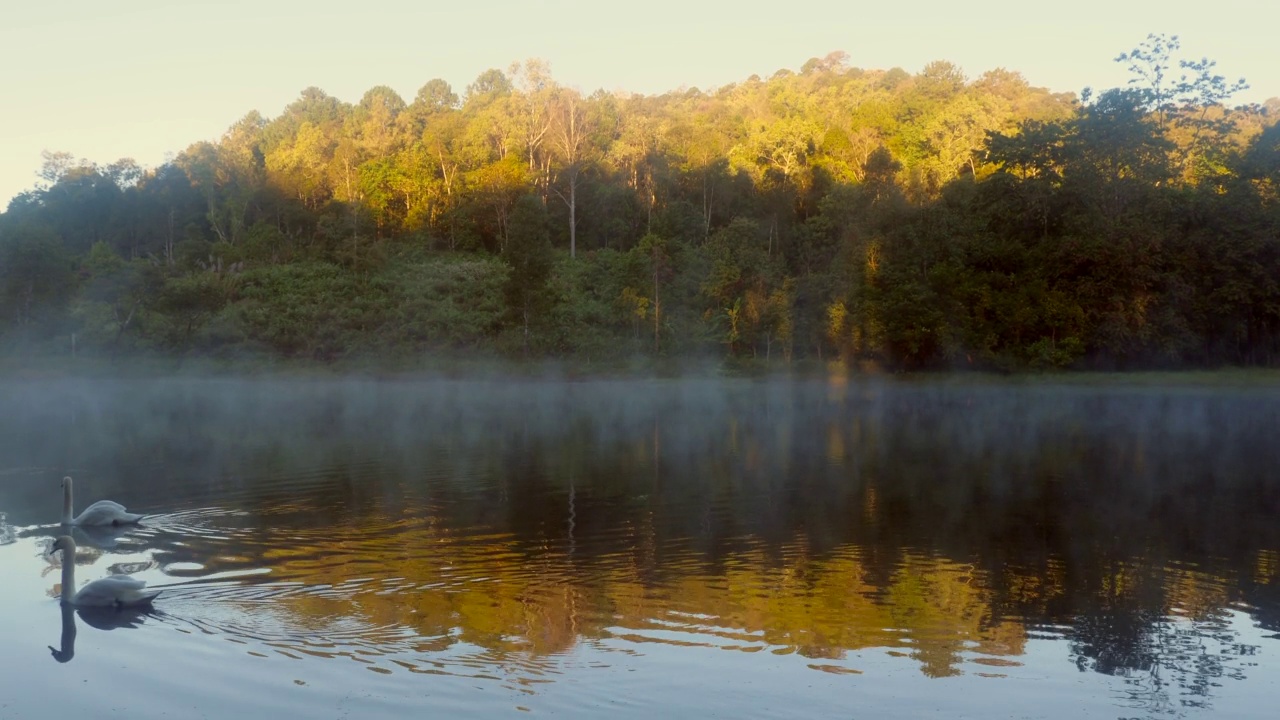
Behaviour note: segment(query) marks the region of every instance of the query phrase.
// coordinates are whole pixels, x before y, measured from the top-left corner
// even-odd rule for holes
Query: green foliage
[[[417,351],[479,349],[500,329],[505,311],[503,292],[509,270],[504,264],[489,256],[446,255],[394,259],[377,278],[388,294],[388,314],[382,323],[384,343],[393,348],[403,348]]]
[[[557,257],[547,280],[547,295],[549,302],[546,331],[547,350],[558,355],[575,355],[590,358],[617,356],[626,352],[638,350],[634,342],[628,342],[625,335],[626,309],[617,304],[624,292],[613,294],[620,279],[618,270],[622,256],[615,251],[605,250],[588,259],[569,257],[566,253]]]
[[[166,320],[162,333],[162,340],[172,349],[182,349],[191,346],[196,339],[196,335],[227,303],[227,282],[214,272],[201,272],[167,280],[153,301],[152,309]]]
[[[81,346],[86,349],[96,349],[114,355],[133,340],[155,300],[160,302],[164,279],[156,265],[143,260],[125,262],[109,245],[100,242],[94,245],[82,265],[82,277],[88,276],[83,291],[72,307]]]
[[[238,278],[236,300],[230,320],[249,347],[261,346],[286,357],[337,358],[371,341],[381,325],[381,310],[386,304],[380,288],[334,264],[314,261],[251,269]]]
[[[0,323],[0,328],[38,335],[54,332],[63,321],[68,302],[76,289],[73,277],[73,261],[54,232],[45,226],[22,225],[0,233]]]
[[[701,289],[711,302],[708,314],[717,321],[721,340],[732,353],[770,354],[775,341],[789,343],[793,334],[790,303],[791,286],[782,276],[781,262],[770,254],[768,241],[759,227],[749,220],[737,219],[711,237],[707,247],[711,267]]]
[[[1032,87],[1019,74],[995,69],[971,81],[953,63],[933,61],[919,73],[850,69],[841,53],[708,93],[692,90],[657,96],[581,95],[558,85],[540,60],[482,73],[460,98],[446,82],[432,79],[407,103],[387,86],[376,86],[351,105],[310,87],[276,119],[249,112],[216,142],[196,143],[163,166],[145,171],[127,157],[102,167],[64,153],[46,153],[42,186],[15,199],[0,219],[0,331],[11,348],[27,343],[108,356],[143,350],[337,359],[358,355],[412,358],[428,353],[511,353],[609,359],[707,354],[772,362],[799,357],[875,360],[892,367],[1058,368],[1280,363],[1280,142],[1274,109],[1227,107],[1244,82],[1227,82],[1209,60],[1180,61],[1178,38],[1154,37],[1119,58],[1136,76],[1130,87],[1075,98]]]
[[[511,215],[506,246],[503,258],[510,269],[503,290],[510,323],[521,328],[525,354],[530,350],[530,331],[552,300],[547,286],[552,264],[552,256],[545,208],[534,196],[526,195],[515,201]]]

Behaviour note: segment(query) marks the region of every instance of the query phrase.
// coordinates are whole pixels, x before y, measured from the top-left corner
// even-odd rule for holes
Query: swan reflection
[[[7,545],[16,542],[17,536],[14,528],[7,523],[7,517],[5,513],[0,513],[0,545]]]
[[[147,607],[163,591],[156,589],[145,589],[146,582],[125,574],[113,574],[92,581],[77,590],[75,588],[75,567],[78,547],[72,537],[64,535],[59,537],[50,548],[49,553],[61,552],[63,556],[61,564],[62,577],[61,590],[61,599],[63,603],[81,608],[96,607],[120,609],[127,607]],[[126,564],[118,564],[112,568],[124,568]],[[137,567],[136,563],[128,567]]]
[[[48,646],[52,657],[59,663],[67,663],[74,658],[77,633],[76,615],[88,625],[99,630],[109,631],[119,628],[133,629],[139,627],[150,617],[155,616],[157,612],[134,608],[125,608],[117,610],[104,608],[85,608],[79,609],[66,605],[61,605],[61,634],[59,647]]]

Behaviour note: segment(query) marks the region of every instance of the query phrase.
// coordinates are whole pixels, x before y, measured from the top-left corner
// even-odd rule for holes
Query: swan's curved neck
[[[73,494],[71,480],[65,480],[64,483],[62,524],[72,524],[73,520],[72,512],[73,504]]]
[[[63,550],[62,567],[61,599],[64,604],[71,604],[74,592],[74,575],[75,555],[74,551]]]

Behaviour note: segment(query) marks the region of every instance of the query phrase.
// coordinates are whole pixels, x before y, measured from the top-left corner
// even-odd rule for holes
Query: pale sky
[[[196,141],[215,139],[251,109],[273,118],[306,87],[314,85],[343,100],[354,103],[370,87],[385,83],[410,102],[424,82],[440,76],[459,93],[484,70],[535,56],[548,60],[555,80],[589,92],[600,87],[652,94],[687,86],[705,89],[799,67],[808,59],[844,49],[854,67],[920,70],[931,60],[950,60],[972,77],[997,66],[1021,72],[1032,84],[1063,92],[1123,85],[1128,77],[1114,56],[1135,47],[1151,32],[1180,35],[1184,56],[1213,58],[1229,80],[1244,76],[1253,87],[1236,100],[1259,102],[1280,94],[1280,42],[1274,40],[1280,9],[1269,0],[1222,0],[1194,4],[1173,0],[1075,0],[1055,4],[1031,0],[879,0],[869,3],[844,0],[646,0],[618,4],[597,0],[455,0],[447,5],[425,0],[13,0],[0,17],[0,209],[14,195],[35,185],[41,150],[65,151],[104,164],[125,156],[151,167]]]

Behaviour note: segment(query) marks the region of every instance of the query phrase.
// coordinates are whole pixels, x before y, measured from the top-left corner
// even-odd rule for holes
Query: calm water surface
[[[449,715],[595,717],[1070,718],[1271,717],[1280,689],[1280,392],[1274,389],[1090,387],[965,382],[838,382],[819,380],[293,382],[213,380],[0,382],[0,718],[396,718]],[[152,613],[85,615],[60,609],[58,561],[46,552],[57,533],[62,474],[76,477],[78,508],[105,497],[151,515],[143,527],[118,533],[78,531],[77,582],[128,571],[165,590]]]

